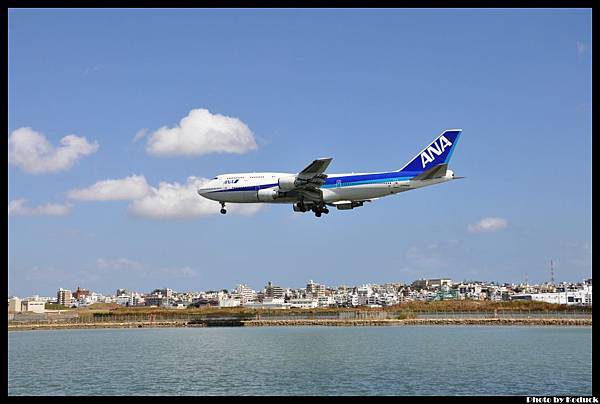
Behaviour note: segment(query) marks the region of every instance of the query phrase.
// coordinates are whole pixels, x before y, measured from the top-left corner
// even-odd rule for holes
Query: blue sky
[[[331,286],[371,282],[410,281],[424,276],[511,282],[549,280],[549,259],[555,260],[555,280],[579,281],[591,276],[591,10],[9,10],[9,259],[9,295],[54,295],[59,287],[74,289],[78,285],[109,294],[122,287],[140,291],[167,286],[179,291],[231,288],[243,282],[258,290],[269,280],[286,287],[303,287],[309,279]],[[335,211],[321,218],[292,212],[291,206],[272,205],[222,216],[215,210],[176,205],[164,218],[139,213],[138,202],[160,214],[168,198],[182,198],[190,177],[205,178],[228,172],[267,171],[297,172],[316,157],[333,156],[330,173],[382,171],[400,168],[439,133],[451,127],[464,130],[449,167],[467,179],[385,198],[353,211]],[[150,153],[148,143],[160,128],[176,128],[191,111],[203,109],[225,117],[227,128],[249,136],[254,145],[234,153],[227,147],[190,155]],[[73,190],[84,190],[105,180],[124,180],[135,175],[152,199],[88,200],[73,197]],[[485,232],[472,230],[485,218],[497,218]],[[116,181],[119,192],[128,193],[134,185]],[[26,147],[21,154],[10,146],[19,140]],[[69,134],[78,144],[60,143]]]

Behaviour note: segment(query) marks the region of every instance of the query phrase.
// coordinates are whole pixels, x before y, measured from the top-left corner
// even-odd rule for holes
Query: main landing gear
[[[298,202],[294,207],[294,211],[301,212],[306,212],[310,210],[315,213],[316,218],[317,217],[321,217],[322,214],[328,214],[330,210],[326,207],[324,203],[319,204],[308,207],[302,202]]]
[[[221,214],[226,214],[227,210],[226,212],[225,206],[225,202],[220,202],[220,203],[222,207],[220,211]]]
[[[321,215],[322,213],[327,214],[329,213],[329,209],[324,206],[320,207],[315,207],[311,210],[314,212],[316,217],[321,217]]]

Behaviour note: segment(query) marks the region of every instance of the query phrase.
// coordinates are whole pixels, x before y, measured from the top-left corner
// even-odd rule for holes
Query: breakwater
[[[252,320],[243,322],[245,326],[391,326],[414,325],[498,325],[551,326],[592,326],[592,319],[543,319],[545,318],[532,319],[486,318],[448,319],[439,318],[435,319],[427,318],[429,319],[411,319],[397,320],[393,319],[375,320],[333,320],[311,319],[287,320]]]
[[[294,326],[341,326],[345,327],[352,326],[401,326],[424,325],[474,325],[541,326],[592,326],[592,318],[473,318],[432,318],[410,319],[301,319],[271,320],[267,319],[259,320],[227,319],[208,319],[187,321],[179,320],[151,321],[119,322],[44,323],[26,324],[28,323],[8,324],[8,331],[29,330],[54,329],[101,328],[147,328],[170,327],[271,327]]]

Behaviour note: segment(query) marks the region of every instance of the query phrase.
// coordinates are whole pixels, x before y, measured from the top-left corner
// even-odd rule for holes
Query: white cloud
[[[133,143],[134,143],[142,139],[146,136],[147,132],[147,130],[145,127],[144,129],[140,129],[135,135],[133,139]]]
[[[501,218],[497,217],[486,217],[475,224],[471,224],[468,226],[468,230],[473,233],[484,232],[489,232],[503,229],[508,227],[508,223],[506,219]]]
[[[238,153],[244,153],[257,148],[256,142],[252,133],[246,124],[239,119],[218,114],[212,114],[206,109],[194,109],[180,121],[179,125],[172,128],[161,127],[150,136],[146,149],[148,153],[158,156],[194,156],[217,152]]]
[[[219,202],[209,200],[198,195],[197,191],[207,179],[199,177],[189,177],[184,184],[164,182],[159,183],[158,189],[148,184],[144,176],[138,175],[133,175],[122,179],[112,179],[100,181],[89,187],[81,189],[75,189],[68,192],[67,197],[74,200],[97,201],[106,201],[127,200],[131,201],[128,208],[130,213],[137,216],[155,219],[180,219],[195,218],[215,214],[219,214],[220,206]],[[252,214],[258,211],[262,206],[254,204],[227,204],[228,213]]]
[[[162,272],[170,277],[183,278],[197,277],[199,274],[197,271],[187,266],[184,267],[178,268],[163,268]]]
[[[69,214],[73,205],[67,204],[55,204],[49,203],[33,208],[26,206],[27,199],[18,199],[9,202],[9,215],[20,215],[35,216],[40,215],[59,216],[63,216]]]
[[[101,258],[97,258],[96,264],[98,268],[121,269],[138,269],[142,267],[142,264],[138,262],[125,258],[107,259]]]
[[[411,246],[407,251],[405,255],[407,259],[411,262],[413,266],[420,268],[434,269],[445,268],[447,265],[447,261],[443,256],[438,245],[436,244],[430,244],[425,246]]]
[[[155,219],[178,219],[195,218],[213,214],[219,214],[220,206],[218,202],[209,200],[198,195],[197,190],[207,179],[193,176],[188,178],[185,184],[161,182],[158,188],[152,188],[152,193],[142,198],[132,201],[129,206],[129,212],[133,215]],[[228,213],[251,214],[256,212],[260,209],[260,205],[254,204],[227,204]]]
[[[105,66],[98,64],[95,65],[90,67],[87,67],[84,71],[84,75],[86,76],[91,73],[101,71],[104,67]]]
[[[42,133],[38,133],[29,127],[22,127],[12,132],[9,138],[9,158],[11,163],[20,167],[31,174],[40,174],[66,170],[73,166],[77,160],[87,155],[95,153],[99,147],[98,142],[90,143],[85,138],[74,135],[68,135],[62,138],[60,142],[61,146],[55,148],[46,138]]]
[[[127,200],[132,200],[142,198],[152,193],[152,188],[148,185],[144,176],[133,175],[122,179],[112,179],[100,181],[89,187],[81,189],[77,189],[69,191],[67,197],[70,199],[92,201]]]

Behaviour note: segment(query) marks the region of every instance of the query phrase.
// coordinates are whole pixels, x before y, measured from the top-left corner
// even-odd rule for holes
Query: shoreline
[[[471,325],[510,326],[592,326],[592,319],[566,319],[558,318],[554,319],[534,318],[520,319],[498,318],[468,318],[464,319],[413,319],[353,320],[307,319],[285,320],[222,320],[194,322],[182,321],[159,321],[121,322],[73,323],[9,324],[8,331],[50,330],[71,329],[95,329],[118,328],[171,328],[178,327],[183,328],[206,327],[278,327],[311,326],[340,327],[353,326],[363,327],[368,326],[404,326],[427,325]]]

